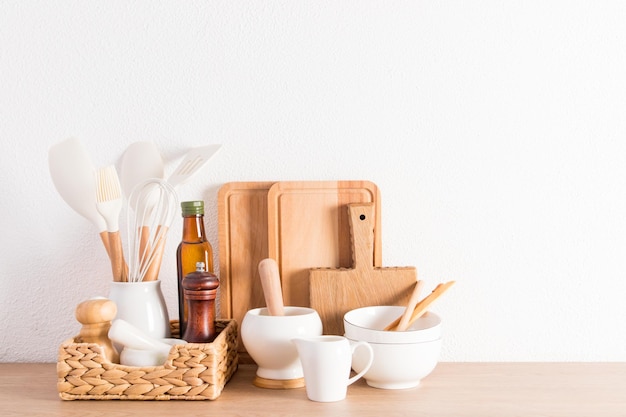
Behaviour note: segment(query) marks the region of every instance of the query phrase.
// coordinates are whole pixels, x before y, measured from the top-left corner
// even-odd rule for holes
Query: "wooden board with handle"
[[[298,306],[309,306],[309,269],[317,267],[338,268],[352,266],[352,250],[347,205],[353,203],[370,203],[372,210],[372,225],[376,226],[369,249],[369,258],[377,267],[382,264],[380,222],[380,194],[377,186],[369,181],[346,180],[342,181],[284,181],[273,184],[268,193],[268,221],[269,257],[275,259],[279,267],[285,305]]]
[[[353,256],[353,267],[336,269],[326,268],[315,268],[309,270],[309,282],[310,306],[319,312],[323,324],[324,334],[343,335],[343,315],[354,308],[377,305],[406,305],[409,299],[417,280],[417,272],[415,267],[378,267],[374,266],[372,255],[372,248],[374,237],[374,207],[372,203],[354,203],[348,204]]]

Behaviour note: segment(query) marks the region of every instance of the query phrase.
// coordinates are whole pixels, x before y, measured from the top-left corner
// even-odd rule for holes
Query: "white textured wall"
[[[626,164],[626,4],[621,1],[183,1],[5,1],[0,2],[0,190],[0,318],[0,361],[55,361],[59,343],[79,330],[72,312],[79,301],[108,292],[109,265],[94,228],[65,205],[53,187],[47,168],[47,148],[70,135],[83,140],[97,165],[117,163],[128,143],[152,139],[163,152],[169,173],[190,146],[219,142],[225,146],[202,176],[181,190],[183,199],[204,198],[208,205],[207,227],[213,246],[217,249],[216,194],[220,185],[228,181],[369,179],[382,191],[383,259],[384,266],[415,266],[429,286],[453,278],[458,284],[434,306],[446,321],[443,361],[626,361]],[[171,235],[161,276],[171,314],[176,314],[174,252],[181,228],[178,218]]]

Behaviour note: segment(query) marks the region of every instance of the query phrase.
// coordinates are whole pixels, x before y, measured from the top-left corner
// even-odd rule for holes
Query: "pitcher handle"
[[[364,347],[368,349],[369,355],[369,359],[366,365],[362,371],[358,373],[354,376],[349,379],[347,385],[350,385],[355,382],[360,378],[368,371],[372,364],[374,355],[372,347],[367,342],[363,341],[359,341],[355,343],[351,343],[351,351],[353,355],[355,351],[358,347]]]

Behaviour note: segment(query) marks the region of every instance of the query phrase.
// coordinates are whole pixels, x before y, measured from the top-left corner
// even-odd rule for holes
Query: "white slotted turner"
[[[172,174],[167,180],[168,183],[174,187],[185,183],[197,173],[208,161],[208,160],[220,150],[222,145],[216,144],[218,145],[210,145],[192,148],[186,155],[183,160]]]

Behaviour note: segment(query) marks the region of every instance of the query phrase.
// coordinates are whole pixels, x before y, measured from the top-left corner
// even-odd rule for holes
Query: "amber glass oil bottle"
[[[196,271],[196,263],[203,262],[207,271],[213,274],[213,251],[209,242],[206,238],[204,220],[204,201],[186,201],[181,203],[183,221],[182,232],[182,239],[177,249],[178,304],[179,312],[180,336],[184,335],[188,316],[187,305],[184,298],[184,290],[182,286],[182,281],[185,276],[190,273]]]

